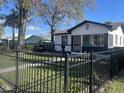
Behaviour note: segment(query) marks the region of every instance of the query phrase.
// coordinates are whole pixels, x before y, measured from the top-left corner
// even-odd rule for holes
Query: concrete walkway
[[[5,73],[11,72],[16,70],[16,66],[12,66],[14,67],[9,67],[1,69],[0,70],[0,74]],[[25,65],[20,65],[19,68],[20,69],[25,67]],[[27,67],[27,66],[26,65],[26,67]]]

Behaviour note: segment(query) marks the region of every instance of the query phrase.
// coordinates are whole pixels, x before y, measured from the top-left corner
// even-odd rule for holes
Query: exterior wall
[[[88,23],[89,25],[89,29],[86,29],[86,24],[82,25],[83,26],[78,27],[72,31],[72,35],[82,35],[95,34],[101,34],[108,33],[108,29],[103,26],[98,25],[90,23]]]
[[[116,30],[112,31],[111,31],[105,27],[100,25],[90,23],[86,23],[89,24],[89,28],[87,30],[86,25],[87,24],[85,24],[74,29],[71,34],[65,34],[63,35],[68,35],[68,44],[65,48],[66,51],[72,51],[71,43],[72,39],[71,41],[71,36],[76,35],[81,35],[81,45],[83,44],[82,39],[83,39],[83,35],[91,35],[100,34],[104,34],[105,36],[105,41],[104,39],[105,46],[100,48],[104,48],[102,50],[110,48],[119,47],[124,47],[124,35],[123,31],[121,27],[118,27]],[[55,50],[58,51],[62,51],[61,46],[61,39],[62,35],[55,35]],[[112,34],[113,38],[113,43],[110,47],[111,38],[110,38]],[[118,36],[117,45],[116,44],[115,35],[116,35]],[[120,43],[120,37],[122,37],[121,46]],[[83,51],[83,50],[84,49],[80,50]],[[95,48],[97,48],[96,46]]]
[[[68,45],[65,46],[65,51],[70,51],[71,53],[71,35],[69,34],[65,34],[61,35],[55,35],[54,41],[55,39],[55,50],[58,51],[62,51],[61,44],[61,39],[63,35],[68,35]]]
[[[108,33],[111,35],[113,35],[113,47],[124,47],[124,35],[123,31],[121,27],[118,27],[117,29],[111,32]],[[116,34],[118,38],[117,39],[117,45],[116,42]],[[121,41],[121,45],[120,42],[120,37],[122,38]],[[110,45],[109,47],[111,47]]]
[[[100,25],[89,23],[87,24],[89,24],[89,28],[87,30],[86,28],[86,24],[83,25],[73,30],[71,34],[74,35],[81,35],[82,39],[81,40],[82,45],[81,43],[82,47],[82,51],[88,50],[91,51],[89,50],[97,51],[104,50],[108,49],[108,35],[109,29],[108,29],[105,27]],[[87,46],[83,46],[83,35],[95,35],[96,34],[104,34],[105,36],[104,42],[105,40],[104,45],[103,47],[96,47],[92,46],[94,47]]]

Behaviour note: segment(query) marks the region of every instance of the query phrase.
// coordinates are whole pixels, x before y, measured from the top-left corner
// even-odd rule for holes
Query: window
[[[83,38],[83,45],[94,46],[104,46],[104,35],[100,34],[102,35],[84,35]]]
[[[90,29],[89,28],[89,24],[86,24],[86,30]]]
[[[124,44],[124,37],[123,39],[123,46]]]
[[[91,36],[89,35],[84,35],[83,38],[83,45],[87,45],[85,46],[89,45],[92,45],[91,38]]]
[[[120,44],[121,46],[122,39],[121,35],[120,38]]]
[[[118,40],[118,36],[116,34],[115,36],[115,45],[117,45]]]
[[[109,35],[109,36],[108,40],[110,41],[108,41],[109,45],[109,46],[113,46],[113,35]]]
[[[65,45],[68,45],[68,36],[62,36],[62,42],[60,43],[65,43]]]
[[[93,46],[104,46],[104,35],[94,35],[93,38]]]

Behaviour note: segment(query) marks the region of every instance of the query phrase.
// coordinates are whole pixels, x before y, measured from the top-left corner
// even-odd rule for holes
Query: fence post
[[[89,85],[89,93],[93,93],[93,58],[94,54],[93,51],[90,55],[90,61],[91,59],[90,66],[90,72]]]
[[[15,86],[16,84],[15,89],[15,93],[18,93],[19,79],[19,75],[18,64],[19,66],[18,61],[18,55],[19,51],[16,51],[16,61],[15,59],[16,64],[15,62],[16,67],[15,70],[16,68],[15,77]]]
[[[68,93],[68,75],[69,71],[68,73],[69,69],[69,54],[67,53],[65,57],[65,61],[64,74],[64,93]]]

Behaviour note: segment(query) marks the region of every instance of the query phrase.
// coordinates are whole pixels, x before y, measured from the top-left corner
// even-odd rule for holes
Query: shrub
[[[29,51],[33,50],[34,45],[25,45],[25,49],[27,50],[31,50]]]

